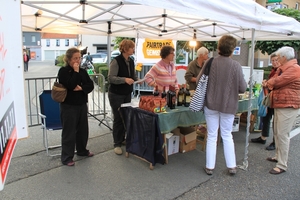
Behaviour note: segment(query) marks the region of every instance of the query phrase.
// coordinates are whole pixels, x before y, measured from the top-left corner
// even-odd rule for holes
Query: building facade
[[[23,46],[23,50],[26,50],[29,55],[31,60],[35,60],[39,61],[42,60],[41,41],[41,33],[37,32],[23,32],[22,34]]]
[[[78,35],[76,34],[66,34],[46,33],[41,33],[41,37],[42,55],[42,60],[53,60],[58,56],[65,54],[66,50],[72,47],[78,47],[79,44],[78,39]]]

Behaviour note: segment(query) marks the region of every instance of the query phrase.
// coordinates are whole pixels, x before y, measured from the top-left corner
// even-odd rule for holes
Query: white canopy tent
[[[114,36],[165,39],[184,40],[191,40],[195,33],[197,40],[203,41],[213,41],[218,40],[223,34],[229,34],[235,37],[239,40],[252,40],[251,55],[251,59],[250,82],[252,82],[254,56],[254,48],[255,40],[299,40],[300,36],[300,24],[295,19],[276,14],[268,10],[255,2],[251,0],[216,0],[212,1],[206,0],[127,0],[119,1],[113,0],[109,1],[103,0],[83,0],[79,1],[69,0],[56,1],[48,0],[23,0],[21,5],[22,15],[22,31],[37,31],[55,33],[88,34]],[[247,170],[248,164],[247,155],[251,108],[251,104],[249,103],[248,110],[246,144],[245,147],[245,156],[242,168]],[[108,47],[110,47],[110,40],[108,40]],[[252,91],[251,84],[250,86],[250,92]]]
[[[205,41],[211,41],[218,40],[221,35],[230,34],[240,39],[252,40],[251,28],[256,30],[256,40],[295,40],[299,39],[300,33],[300,25],[295,19],[276,14],[268,10],[251,0],[216,0],[212,1],[202,0],[129,0],[120,1],[114,0],[109,1],[103,0],[64,0],[60,1],[44,0],[23,0],[21,5],[22,15],[22,31],[39,31],[43,32],[106,35],[129,37],[136,37],[137,33],[142,37],[182,40],[191,40],[195,32],[198,40]]]

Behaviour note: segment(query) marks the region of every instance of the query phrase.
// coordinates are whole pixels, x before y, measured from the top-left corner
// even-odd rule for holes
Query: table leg
[[[164,140],[164,150],[165,164],[168,164],[168,156],[167,147],[167,143],[166,134],[163,134]]]

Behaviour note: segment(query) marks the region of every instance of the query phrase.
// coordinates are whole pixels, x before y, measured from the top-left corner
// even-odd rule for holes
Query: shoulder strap
[[[209,75],[211,65],[214,58],[213,57],[209,59],[205,67],[204,72],[205,75]]]

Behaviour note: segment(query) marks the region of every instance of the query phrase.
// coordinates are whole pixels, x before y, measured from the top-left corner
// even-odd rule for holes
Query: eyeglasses
[[[175,55],[175,52],[174,52],[169,53]]]

